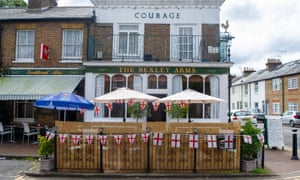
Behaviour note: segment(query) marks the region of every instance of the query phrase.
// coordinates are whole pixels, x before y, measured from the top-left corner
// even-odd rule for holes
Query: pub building
[[[189,104],[190,112],[189,117],[195,122],[207,121],[214,122],[227,122],[226,114],[228,107],[228,79],[231,65],[229,47],[230,34],[225,29],[225,33],[220,32],[220,9],[225,0],[204,1],[200,0],[180,0],[176,1],[166,0],[90,0],[95,6],[96,23],[89,29],[88,60],[83,63],[85,70],[85,98],[93,99],[121,87],[126,87],[161,98],[174,94],[188,88],[225,100],[225,102],[206,104]],[[96,103],[97,109],[93,112],[85,111],[85,121],[122,121],[125,113],[125,121],[134,121],[127,112],[127,104],[115,102],[110,111],[105,104]],[[169,122],[173,120],[166,113],[164,104],[160,104],[158,110],[154,110],[150,103],[151,114],[141,120],[149,122],[156,121]]]

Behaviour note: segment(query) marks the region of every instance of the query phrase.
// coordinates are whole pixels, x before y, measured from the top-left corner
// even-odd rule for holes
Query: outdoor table
[[[41,130],[43,127],[38,124],[37,126],[31,126],[32,129],[36,129],[38,133],[37,135],[38,136],[39,135],[41,135]],[[36,141],[31,144],[39,144],[39,142],[38,137],[37,137],[37,141]]]
[[[14,128],[17,126],[13,124],[9,124],[11,125],[7,125],[4,127],[10,128],[10,141],[8,142],[12,143],[16,143],[15,139]]]

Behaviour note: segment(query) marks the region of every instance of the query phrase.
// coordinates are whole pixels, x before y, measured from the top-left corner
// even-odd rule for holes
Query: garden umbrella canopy
[[[122,102],[126,103],[130,101],[132,102],[151,101],[159,100],[159,98],[154,96],[149,95],[138,91],[127,88],[119,88],[115,90],[111,92],[110,92],[98,97],[97,97],[92,100],[96,103],[115,103]]]
[[[218,102],[225,102],[222,99],[207,95],[191,89],[186,89],[180,92],[166,97],[159,100],[159,102],[164,103],[168,102],[179,103],[188,103],[186,104],[195,103],[199,103],[204,104]]]
[[[45,96],[35,101],[34,106],[40,108],[54,109],[63,110],[78,110],[82,109],[87,110],[93,110],[94,108],[94,104],[85,98],[81,96],[72,93],[66,92],[63,92],[46,96]]]

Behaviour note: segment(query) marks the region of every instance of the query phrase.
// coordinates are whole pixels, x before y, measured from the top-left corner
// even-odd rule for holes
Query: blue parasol
[[[93,110],[94,108],[94,104],[90,101],[83,97],[72,93],[67,92],[63,92],[46,96],[45,96],[35,101],[34,106],[34,107],[41,108],[53,109],[62,110],[76,110]]]

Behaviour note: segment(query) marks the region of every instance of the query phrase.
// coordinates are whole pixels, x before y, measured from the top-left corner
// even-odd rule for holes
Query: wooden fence
[[[103,172],[105,173],[112,172],[184,172],[188,173],[193,172],[224,171],[239,171],[240,165],[240,139],[239,132],[240,126],[236,123],[166,123],[162,122],[152,123],[111,123],[97,122],[93,123],[81,122],[66,122],[56,121],[57,133],[56,144],[57,170],[64,172]],[[234,148],[225,148],[224,136],[232,133],[234,137],[233,142]],[[216,147],[212,148],[208,147],[208,135],[213,135],[217,138]],[[198,135],[197,142],[199,148],[192,148],[190,139],[190,135]],[[174,134],[181,137],[177,143],[177,147],[172,147],[172,142]],[[156,139],[158,133],[163,134],[161,141],[162,145],[155,145]],[[146,143],[142,137],[148,133],[150,135]],[[129,136],[135,135],[134,142],[130,142]],[[60,142],[62,135],[66,135],[65,142]],[[119,144],[117,142],[117,136],[122,137]],[[99,138],[106,139],[105,143]],[[79,141],[75,142],[77,136]]]

